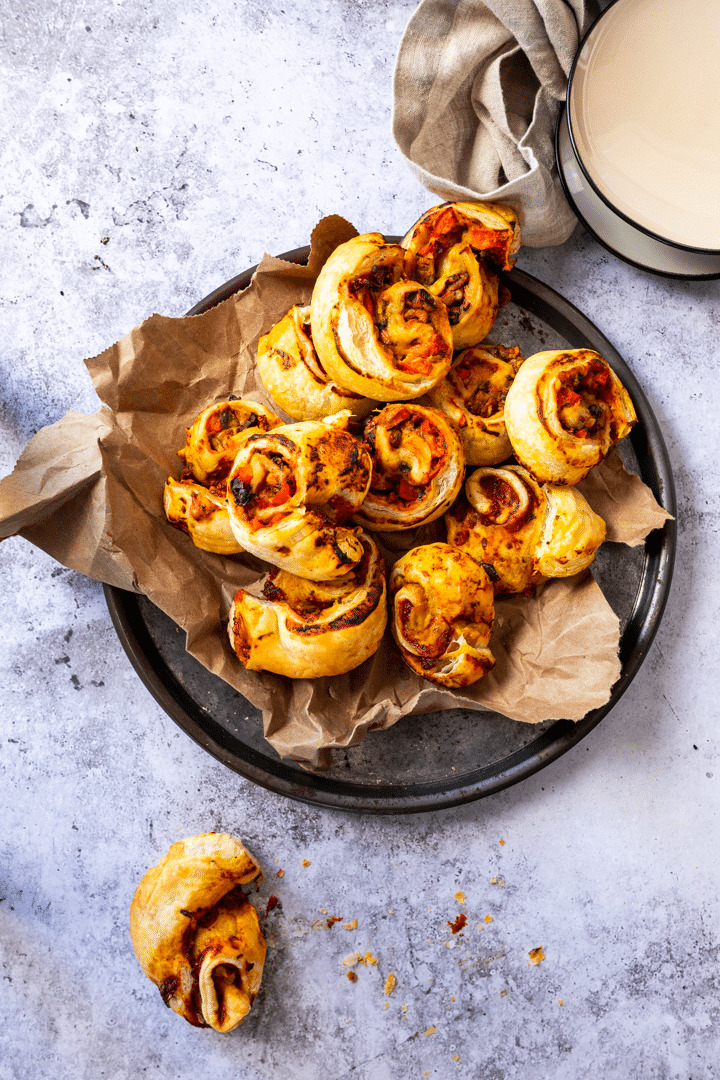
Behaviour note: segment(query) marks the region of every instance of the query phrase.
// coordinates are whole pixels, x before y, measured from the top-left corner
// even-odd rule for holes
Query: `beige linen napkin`
[[[416,176],[431,191],[447,200],[499,200],[513,207],[520,218],[524,244],[534,247],[561,244],[572,233],[576,220],[563,195],[555,166],[554,133],[558,113],[566,92],[567,78],[582,35],[603,5],[594,0],[423,0],[407,27],[399,49],[394,78],[393,134]]]

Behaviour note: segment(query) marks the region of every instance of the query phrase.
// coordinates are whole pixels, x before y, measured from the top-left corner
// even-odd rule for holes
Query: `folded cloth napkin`
[[[593,0],[423,0],[408,24],[399,49],[394,78],[393,134],[416,176],[428,189],[447,200],[498,200],[513,206],[521,221],[524,244],[537,247],[563,243],[577,222],[563,195],[555,167],[554,132],[558,113],[566,92],[567,78],[582,35],[603,5]]]

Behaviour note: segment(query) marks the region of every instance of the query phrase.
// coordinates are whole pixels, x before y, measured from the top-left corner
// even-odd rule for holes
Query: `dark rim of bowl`
[[[713,273],[700,273],[676,272],[658,269],[636,261],[628,256],[617,251],[609,242],[599,235],[589,223],[578,206],[566,180],[560,150],[560,133],[562,121],[566,114],[566,109],[564,105],[560,110],[555,130],[555,155],[558,174],[563,191],[567,200],[581,223],[598,243],[614,256],[629,265],[644,272],[665,278],[690,281],[715,280],[720,279],[720,271]],[[615,215],[614,209],[606,203],[609,213]],[[571,145],[572,152],[579,166],[581,167],[574,149]],[[635,228],[634,223],[626,221],[630,228]],[[691,254],[703,254],[699,251]],[[715,254],[712,252],[704,254]]]
[[[634,228],[648,235],[660,243],[672,248],[699,254],[720,255],[720,248],[705,248],[688,245],[667,238],[634,220],[614,205],[598,186],[590,175],[578,149],[572,127],[570,101],[575,72],[582,51],[598,24],[617,3],[628,2],[628,0],[613,0],[599,13],[583,36],[573,61],[568,79],[566,101],[568,131],[574,154],[580,168],[591,186],[598,196],[610,209],[614,214],[621,218]]]
[[[664,440],[642,388],[617,351],[591,321],[553,289],[518,268],[505,276],[515,297],[528,308],[554,310],[553,325],[573,347],[585,347],[588,337],[602,345],[601,352],[620,376],[630,394],[641,422],[629,434],[639,463],[641,479],[650,486],[659,502],[673,517],[647,537],[641,579],[632,613],[620,642],[621,674],[607,703],[576,722],[560,719],[531,743],[501,760],[465,773],[456,787],[448,789],[448,779],[410,784],[366,784],[337,780],[264,755],[233,736],[190,696],[163,660],[144,623],[136,594],[105,585],[104,591],[111,618],[124,650],[144,684],[168,715],[196,742],[218,760],[247,779],[275,793],[313,805],[339,810],[383,814],[424,812],[452,807],[494,794],[525,779],[565,753],[586,736],[616,704],[638,671],[656,634],[670,590],[676,542],[674,481]],[[211,292],[186,314],[200,315],[249,285],[256,265]],[[306,246],[281,254],[280,259],[305,265],[310,249]],[[387,242],[398,242],[400,237],[388,237]]]

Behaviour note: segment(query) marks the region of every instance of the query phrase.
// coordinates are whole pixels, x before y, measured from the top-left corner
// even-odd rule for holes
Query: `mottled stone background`
[[[523,784],[465,808],[402,818],[362,818],[305,807],[255,788],[208,757],[161,711],[130,667],[111,626],[100,586],[63,568],[19,538],[0,545],[2,604],[0,788],[0,1079],[135,1080],[140,1076],[224,1080],[387,1078],[694,1080],[718,1075],[720,833],[717,670],[718,396],[716,345],[720,324],[718,283],[676,283],[643,274],[612,259],[580,228],[563,248],[522,252],[519,263],[579,306],[616,345],[640,378],[664,429],[678,485],[680,545],[672,596],[650,656],[619,705],[580,746]],[[389,134],[393,58],[414,0],[196,1],[10,0],[0,16],[2,64],[0,235],[0,473],[8,472],[31,434],[72,408],[94,412],[97,403],[83,361],[155,311],[175,316],[262,255],[303,245],[322,213],[342,213],[362,229],[401,233],[434,199],[413,180]],[[127,931],[128,906],[138,879],[178,837],[212,829],[238,833],[267,868],[260,901],[276,893],[281,903],[267,919],[270,948],[263,988],[250,1017],[231,1037],[192,1029],[166,1009],[134,960]],[[349,982],[341,960],[357,949],[377,959]],[[469,920],[462,936],[447,926],[462,910]],[[546,959],[533,965],[528,952],[540,946]],[[383,990],[389,972],[397,979],[392,995]]]

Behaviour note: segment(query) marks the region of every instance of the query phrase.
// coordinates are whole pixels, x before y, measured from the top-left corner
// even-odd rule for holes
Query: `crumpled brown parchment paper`
[[[251,556],[222,557],[196,549],[187,535],[167,525],[161,504],[166,477],[179,474],[185,430],[205,406],[232,393],[277,407],[264,392],[253,367],[258,339],[295,303],[308,303],[318,270],[334,247],[357,233],[342,217],[323,218],[313,233],[310,263],[304,267],[265,255],[249,287],[202,315],[178,318],[153,315],[87,365],[103,407],[91,417],[72,412],[33,437],[12,473],[0,483],[0,538],[18,533],[67,566],[111,585],[142,592],[186,631],[188,651],[262,710],[265,736],[279,754],[315,768],[328,766],[331,748],[356,745],[369,729],[389,727],[404,715],[462,707],[493,711],[529,724],[557,718],[576,720],[607,701],[619,673],[619,622],[589,571],[577,578],[551,581],[534,596],[499,599],[491,646],[498,662],[490,674],[464,691],[446,691],[414,675],[402,662],[389,633],[377,653],[358,668],[340,677],[300,680],[244,670],[231,651],[226,632],[227,613],[235,590],[258,580],[268,568]],[[627,473],[615,452],[582,485],[587,498],[608,523],[608,539],[636,545],[669,517],[639,478]],[[415,538],[397,533],[384,550],[408,548]]]

